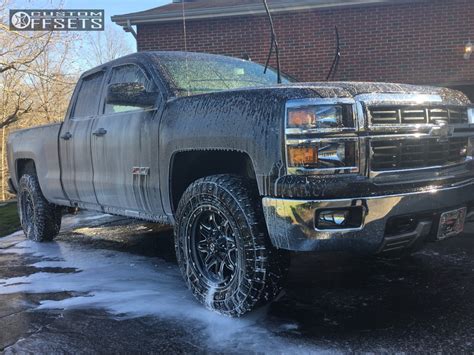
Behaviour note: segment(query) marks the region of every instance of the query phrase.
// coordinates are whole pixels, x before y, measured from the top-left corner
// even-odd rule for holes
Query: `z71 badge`
[[[132,172],[133,175],[148,176],[149,174],[150,168],[148,167],[133,167]]]

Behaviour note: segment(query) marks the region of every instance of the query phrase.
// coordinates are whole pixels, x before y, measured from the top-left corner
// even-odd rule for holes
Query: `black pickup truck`
[[[184,278],[196,297],[210,308],[231,316],[241,315],[278,294],[289,262],[288,251],[345,251],[368,255],[411,252],[426,242],[441,240],[462,232],[466,216],[473,210],[474,192],[473,148],[474,116],[470,101],[461,93],[450,89],[382,83],[354,83],[344,82],[298,83],[287,77],[277,86],[277,74],[253,62],[213,55],[175,52],[145,52],[127,56],[100,66],[83,74],[76,87],[64,122],[15,132],[10,135],[8,145],[11,190],[17,193],[22,226],[27,237],[39,242],[52,240],[61,228],[61,206],[77,207],[174,225],[177,258]]]

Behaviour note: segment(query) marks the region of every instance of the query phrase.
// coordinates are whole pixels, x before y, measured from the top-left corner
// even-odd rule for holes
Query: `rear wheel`
[[[59,232],[61,224],[61,208],[48,202],[42,194],[37,177],[31,174],[24,174],[19,181],[18,202],[18,210],[23,231],[28,239],[38,242],[42,242],[51,241]]]
[[[287,271],[289,262],[288,254],[277,250],[272,246],[266,233],[266,229],[256,188],[251,182],[240,177],[228,175],[215,175],[198,180],[189,186],[180,201],[176,215],[175,242],[178,262],[184,278],[198,300],[211,309],[230,316],[239,316],[251,310],[259,304],[272,299],[280,292],[283,279]]]

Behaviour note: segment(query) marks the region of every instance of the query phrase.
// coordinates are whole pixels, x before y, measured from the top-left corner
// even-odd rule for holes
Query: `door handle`
[[[98,137],[100,136],[104,136],[107,132],[108,131],[103,128],[99,128],[99,129],[93,132],[93,135]]]
[[[64,140],[68,140],[72,138],[72,134],[70,132],[66,132],[65,134],[60,137],[60,138]]]

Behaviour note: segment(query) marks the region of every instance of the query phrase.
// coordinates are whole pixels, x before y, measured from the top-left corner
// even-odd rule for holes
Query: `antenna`
[[[183,0],[182,3],[182,16],[184,41],[185,59],[185,63],[186,71],[185,75],[187,84],[187,92],[188,96],[190,95],[190,91],[189,72],[188,53],[187,42],[187,30],[186,26],[185,5],[185,1]]]
[[[183,25],[184,43],[184,47],[186,53],[187,51],[187,32],[186,25],[185,8],[185,1],[182,1],[182,21]]]
[[[335,26],[336,42],[336,51],[334,59],[331,66],[330,70],[326,79],[326,81],[327,81],[331,80],[330,79],[332,75],[333,79],[337,71],[341,55],[340,48],[340,38],[338,28],[339,27]]]
[[[275,49],[276,58],[277,64],[277,83],[280,84],[282,83],[281,76],[280,62],[279,53],[279,45],[277,39],[277,38],[274,27],[273,19],[271,14],[266,0],[263,0],[263,4],[265,8],[268,18],[270,26],[271,32],[271,44],[265,67],[264,74],[266,74],[273,51]]]

